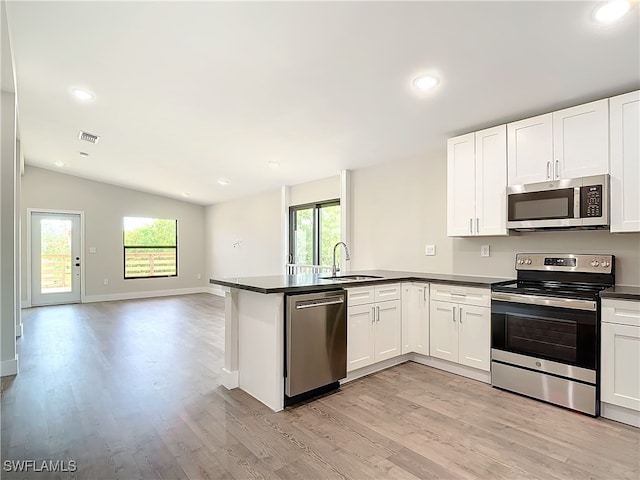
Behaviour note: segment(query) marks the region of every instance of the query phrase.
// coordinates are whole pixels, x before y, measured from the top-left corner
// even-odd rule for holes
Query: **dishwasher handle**
[[[319,299],[307,300],[296,302],[295,309],[303,309],[324,306],[331,305],[340,304],[344,303],[344,296],[335,296],[333,297],[328,297],[323,299]]]

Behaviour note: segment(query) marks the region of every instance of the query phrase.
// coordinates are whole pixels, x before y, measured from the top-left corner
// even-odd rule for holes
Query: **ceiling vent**
[[[79,134],[78,139],[83,140],[93,144],[97,143],[100,137],[96,135],[92,134],[82,131],[80,131]]]

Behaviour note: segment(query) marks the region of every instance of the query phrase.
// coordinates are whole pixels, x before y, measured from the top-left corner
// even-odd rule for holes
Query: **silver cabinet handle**
[[[555,163],[555,178],[558,179],[560,178],[560,173],[559,168],[560,164],[559,160],[556,160]]]
[[[427,290],[426,286],[423,290],[423,300],[426,301],[427,301]]]
[[[476,220],[476,233],[479,234],[479,217],[477,217]]]
[[[380,320],[380,307],[378,306],[376,307],[377,311],[377,322],[381,321]]]
[[[460,324],[464,323],[462,321],[462,308],[464,307],[460,307],[459,310],[459,322]]]
[[[470,218],[469,223],[469,233],[473,234],[473,220],[474,219]]]
[[[376,319],[376,311],[375,306],[372,306],[372,323],[375,323]]]
[[[551,177],[551,163],[549,160],[547,163],[547,179],[550,179]]]
[[[452,319],[455,324],[456,319],[455,318],[456,307],[454,305],[452,312]]]

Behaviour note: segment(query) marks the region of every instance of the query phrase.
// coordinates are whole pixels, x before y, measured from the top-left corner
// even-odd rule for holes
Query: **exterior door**
[[[79,303],[81,299],[81,250],[80,231],[81,223],[79,214],[47,213],[31,212],[31,304],[35,306],[71,303]]]

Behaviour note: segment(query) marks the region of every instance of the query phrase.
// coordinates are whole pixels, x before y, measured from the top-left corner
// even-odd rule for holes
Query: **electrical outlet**
[[[425,255],[430,256],[435,256],[436,254],[436,246],[434,245],[425,245]]]
[[[109,279],[107,278],[106,277],[103,281],[103,285],[106,286],[110,285],[109,284]]]
[[[481,248],[481,256],[484,257],[489,257],[490,255],[490,246],[488,245],[482,245]]]

